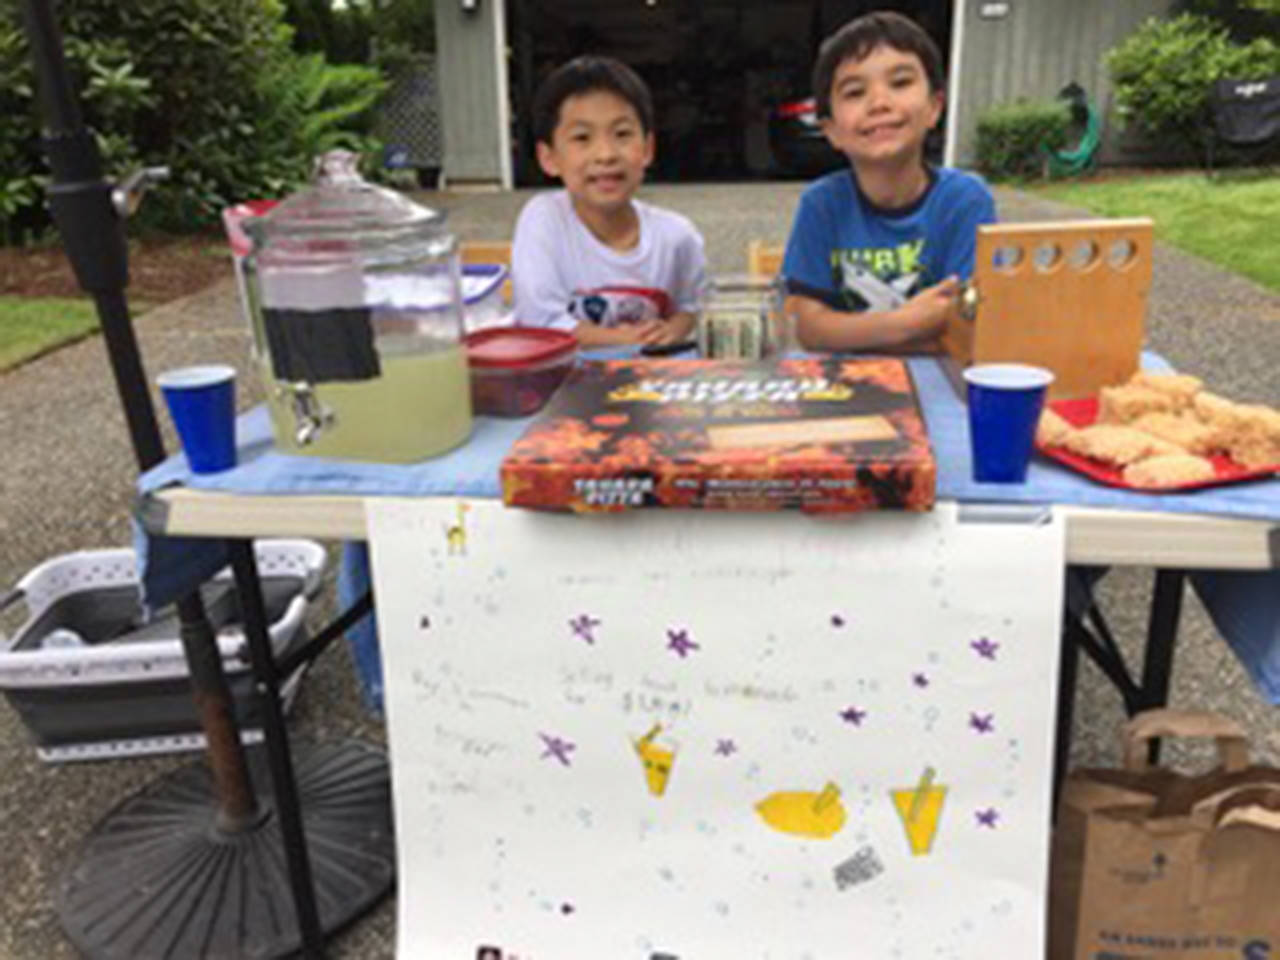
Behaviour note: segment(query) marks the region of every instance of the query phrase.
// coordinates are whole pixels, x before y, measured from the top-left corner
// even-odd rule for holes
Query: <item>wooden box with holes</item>
[[[942,338],[947,367],[963,396],[960,372],[972,363],[1019,362],[1045,367],[1055,372],[1050,399],[1074,398],[1095,395],[1101,387],[1124,383],[1138,368],[1152,268],[1153,222],[1148,218],[984,225],[978,228],[974,273]]]

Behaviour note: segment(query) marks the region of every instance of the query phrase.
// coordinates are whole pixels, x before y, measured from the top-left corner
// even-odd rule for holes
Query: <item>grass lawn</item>
[[[65,343],[78,339],[98,329],[98,319],[92,300],[84,299],[2,296],[0,300],[0,355],[0,370],[6,369]]]
[[[1154,218],[1157,240],[1194,254],[1276,291],[1280,291],[1280,258],[1277,254],[1277,226],[1280,222],[1280,177],[1230,175],[1210,182],[1201,172],[1028,186],[1034,193],[1109,217],[1148,216]]]

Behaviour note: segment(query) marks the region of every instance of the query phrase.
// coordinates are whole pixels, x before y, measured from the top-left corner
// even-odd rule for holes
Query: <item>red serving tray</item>
[[[1155,494],[1193,490],[1273,476],[1280,470],[1280,464],[1259,468],[1247,468],[1222,455],[1208,456],[1215,469],[1217,475],[1212,479],[1170,487],[1152,488],[1132,486],[1123,479],[1122,469],[1072,452],[1060,447],[1052,447],[1037,443],[1037,448],[1045,455],[1101,483],[1138,492]],[[1098,401],[1096,397],[1051,401],[1047,406],[1077,428],[1089,426],[1097,421]]]

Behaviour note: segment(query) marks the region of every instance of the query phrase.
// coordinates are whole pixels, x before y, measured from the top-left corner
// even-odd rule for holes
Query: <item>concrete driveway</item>
[[[101,340],[93,337],[0,377],[0,590],[47,557],[75,549],[129,544],[128,518],[136,469]],[[47,960],[76,956],[59,929],[53,905],[57,878],[74,857],[77,844],[110,807],[190,757],[120,760],[51,767],[38,762],[19,716],[5,702],[0,716],[0,959]],[[1177,367],[1203,376],[1211,388],[1236,398],[1280,404],[1280,297],[1192,256],[1158,247],[1148,320],[1148,343]],[[755,183],[738,185],[654,187],[646,198],[687,213],[703,229],[713,270],[742,273],[749,239],[783,243],[802,183]],[[1174,705],[1222,710],[1247,724],[1265,760],[1280,761],[1280,733],[1272,707],[1261,700],[1193,597],[1188,595],[1171,697]],[[190,362],[227,362],[247,373],[247,337],[228,266],[228,280],[194,296],[151,311],[136,322],[148,372]],[[305,683],[291,723],[297,736],[321,739],[353,737],[382,741],[382,724],[364,714],[357,701],[346,652],[339,644],[322,658]],[[1120,701],[1089,661],[1081,669],[1073,758],[1076,762],[1110,763],[1116,760]],[[449,212],[455,230],[466,240],[506,240],[528,192],[509,194],[431,194],[422,199]],[[1150,570],[1124,569],[1110,573],[1101,592],[1123,646],[1134,658],[1143,641],[1152,574]],[[390,899],[337,940],[331,955],[342,958],[380,958],[394,955],[394,900]],[[1009,190],[999,190],[1001,219],[1013,221],[1073,218],[1083,214]],[[258,403],[260,392],[248,376],[241,376],[240,406]],[[317,623],[333,612],[331,589],[316,611]],[[1177,751],[1173,756],[1203,763],[1203,753]]]

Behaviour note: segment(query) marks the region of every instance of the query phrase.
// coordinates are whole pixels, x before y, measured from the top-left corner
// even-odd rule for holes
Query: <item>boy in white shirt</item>
[[[635,344],[657,347],[686,341],[691,337],[706,273],[704,241],[687,217],[633,199],[654,156],[654,121],[651,95],[643,80],[624,64],[611,58],[584,56],[561,66],[544,80],[534,100],[533,116],[538,162],[546,174],[561,179],[565,189],[538,195],[526,204],[517,220],[512,253],[515,316],[519,324],[570,329],[584,346]]]

